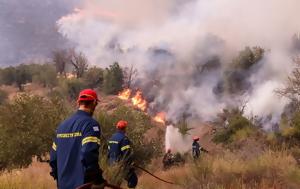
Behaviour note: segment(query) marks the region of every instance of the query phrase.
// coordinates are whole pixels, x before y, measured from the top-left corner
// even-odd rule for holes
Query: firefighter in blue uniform
[[[124,172],[125,179],[127,182],[127,186],[130,188],[135,188],[138,182],[138,179],[134,169],[132,165],[133,165],[133,154],[132,149],[131,142],[126,135],[126,128],[128,124],[127,121],[121,120],[117,123],[116,128],[117,126],[117,132],[112,136],[108,142],[108,156],[109,164],[112,165],[119,162],[122,163],[124,170],[125,174]]]
[[[199,143],[199,138],[198,136],[194,136],[193,138],[192,151],[192,155],[194,159],[198,159],[200,156],[201,147]]]
[[[50,165],[52,169],[51,174],[57,182],[58,189],[74,189],[83,184],[88,183],[93,183],[92,188],[103,189],[106,182],[102,176],[102,171],[98,165],[100,138],[101,132],[100,127],[98,122],[91,117],[99,100],[95,91],[90,89],[86,89],[81,91],[78,98],[78,111],[59,125],[56,131],[56,136],[54,140],[50,154]]]

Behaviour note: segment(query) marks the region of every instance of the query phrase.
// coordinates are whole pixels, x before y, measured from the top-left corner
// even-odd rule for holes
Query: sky
[[[25,63],[33,59],[39,59],[51,56],[52,49],[63,48],[69,45],[67,40],[57,32],[57,28],[56,21],[66,14],[70,13],[80,3],[79,0],[5,0],[1,0],[0,3],[0,67]]]

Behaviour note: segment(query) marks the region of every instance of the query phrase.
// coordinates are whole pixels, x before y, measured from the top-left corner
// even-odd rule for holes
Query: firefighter
[[[192,155],[194,159],[198,159],[200,156],[201,147],[199,143],[199,138],[198,136],[194,136],[193,138],[192,151]]]
[[[138,179],[134,169],[132,165],[134,164],[133,159],[133,154],[132,149],[131,142],[126,135],[126,129],[128,124],[127,121],[121,120],[116,124],[117,131],[110,139],[108,142],[108,156],[109,164],[112,165],[116,163],[121,163],[124,169],[124,175],[125,179],[127,182],[127,186],[130,188],[135,188],[138,182]]]
[[[164,155],[163,160],[163,168],[166,169],[170,168],[173,164],[174,162],[174,157],[172,153],[171,154],[171,149],[168,149],[166,154]]]
[[[106,182],[102,176],[102,171],[99,166],[98,162],[101,130],[98,122],[92,118],[92,116],[99,100],[95,91],[91,89],[85,89],[80,92],[77,102],[79,107],[76,113],[61,123],[56,130],[56,136],[54,140],[50,154],[50,165],[52,169],[50,174],[57,182],[58,189],[73,189],[85,183],[93,183],[92,188],[97,189],[101,189],[105,187]]]

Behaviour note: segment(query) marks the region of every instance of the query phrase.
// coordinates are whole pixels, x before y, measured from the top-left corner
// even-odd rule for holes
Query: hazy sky
[[[66,41],[56,30],[56,21],[62,16],[72,11],[79,0],[1,0],[0,3],[0,66],[6,66],[21,63],[27,60],[27,59],[36,58],[49,55],[53,49],[62,47],[66,45]]]

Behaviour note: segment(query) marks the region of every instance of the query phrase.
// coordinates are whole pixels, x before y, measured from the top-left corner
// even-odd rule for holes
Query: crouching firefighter
[[[168,149],[166,154],[164,156],[162,161],[163,163],[163,167],[165,170],[171,167],[174,163],[174,156],[171,152],[171,149]]]
[[[127,182],[127,186],[130,188],[135,188],[138,182],[138,179],[133,166],[133,154],[132,149],[131,142],[126,135],[126,129],[128,124],[127,121],[121,120],[116,124],[117,131],[110,139],[108,142],[108,160],[110,165],[112,165],[116,163],[121,163],[124,173],[124,178]]]
[[[201,147],[199,143],[199,138],[198,136],[194,136],[193,138],[192,151],[192,155],[194,159],[198,159],[200,157]]]
[[[80,92],[77,102],[79,107],[77,112],[59,125],[56,131],[56,136],[54,140],[50,154],[50,165],[52,169],[50,174],[57,182],[58,189],[74,189],[86,183],[92,183],[92,189],[101,189],[105,187],[106,182],[102,176],[102,171],[99,166],[98,162],[99,154],[100,136],[101,132],[99,123],[91,117],[99,101],[96,92],[90,89],[86,89]]]

